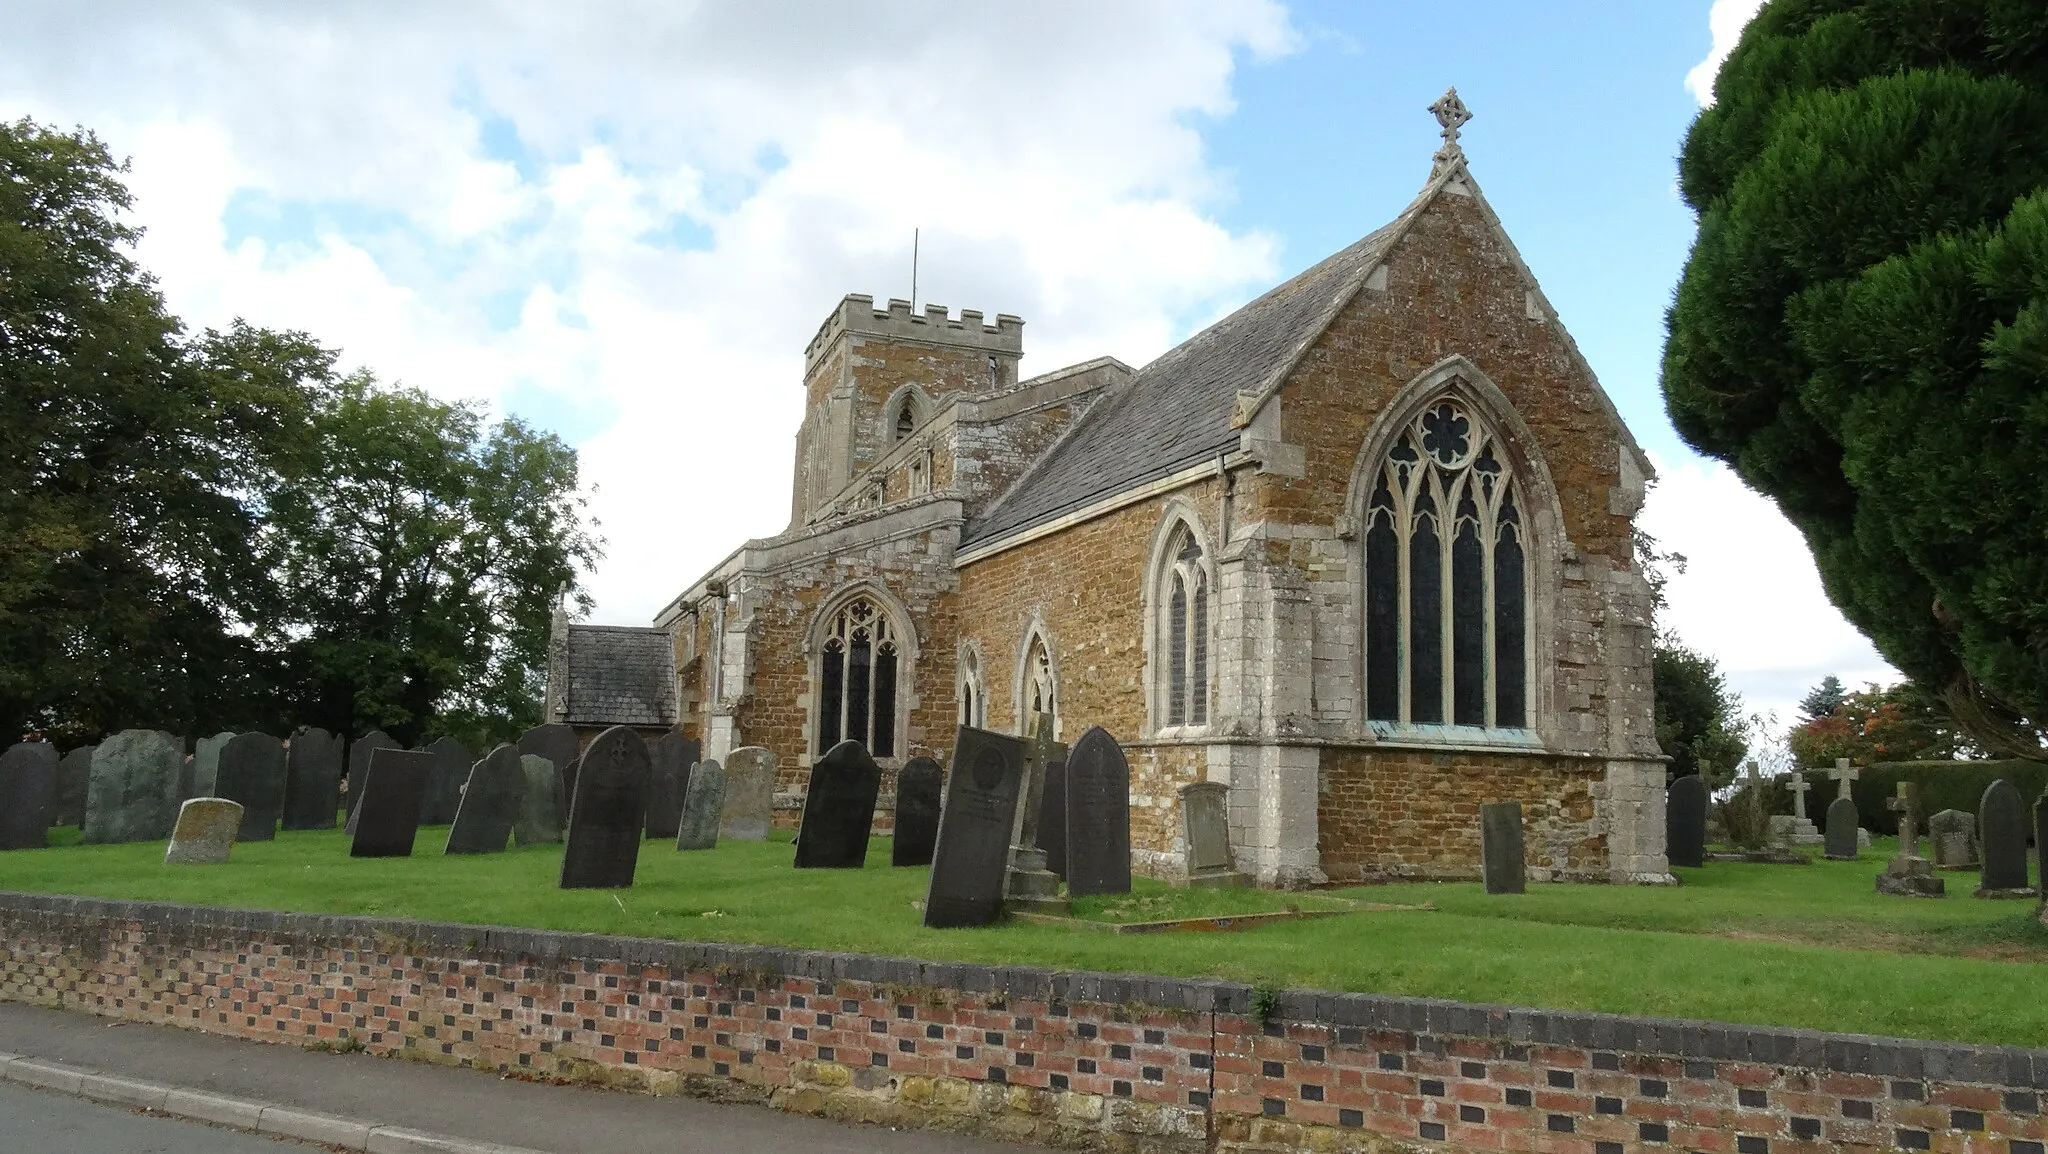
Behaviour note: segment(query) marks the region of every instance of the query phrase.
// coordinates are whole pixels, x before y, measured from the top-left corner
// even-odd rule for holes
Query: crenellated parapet
[[[876,310],[872,296],[850,293],[830,312],[805,350],[807,373],[843,333],[901,339],[977,349],[993,354],[1021,355],[1023,319],[1009,314],[997,314],[994,325],[985,323],[982,311],[963,308],[955,319],[946,305],[927,304],[920,313],[909,301],[891,298],[885,310]]]

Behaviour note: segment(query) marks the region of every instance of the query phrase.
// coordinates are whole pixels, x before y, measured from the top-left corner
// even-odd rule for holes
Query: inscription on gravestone
[[[245,817],[243,805],[229,799],[213,797],[202,797],[188,800],[182,804],[164,859],[166,864],[224,864],[228,862],[238,829]]]
[[[566,807],[561,798],[562,785],[559,772],[549,758],[531,754],[521,754],[520,759],[525,785],[521,796],[520,817],[515,823],[513,832],[515,845],[522,847],[537,844],[560,842],[563,836],[563,813]]]
[[[1830,804],[1826,814],[1824,856],[1832,860],[1856,860],[1859,855],[1859,812],[1852,798],[1838,796]]]
[[[422,825],[451,825],[460,804],[461,789],[476,759],[461,741],[452,736],[443,736],[425,749],[434,759],[422,805]]]
[[[1667,859],[1671,865],[1696,868],[1704,865],[1708,803],[1708,792],[1702,778],[1695,773],[1677,778],[1668,789],[1666,815]]]
[[[1129,892],[1131,887],[1130,844],[1130,769],[1122,749],[1107,731],[1098,726],[1086,730],[1066,758],[1065,792],[1068,893],[1075,897]]]
[[[990,925],[1001,916],[1011,837],[1021,796],[1026,743],[1019,738],[969,727],[958,728],[941,814],[924,910],[924,925],[932,929]]]
[[[58,756],[54,746],[43,742],[21,742],[0,753],[0,850],[45,848],[56,798]]]
[[[796,868],[861,868],[865,863],[882,774],[863,745],[850,739],[835,746],[812,767],[801,820],[794,862]]]
[[[1068,810],[1067,757],[1048,757],[1043,769],[1044,777],[1037,826],[1037,843],[1044,855],[1047,870],[1062,880],[1066,880],[1068,869]]]
[[[632,728],[614,727],[603,731],[584,752],[576,771],[576,795],[573,801],[560,881],[560,888],[618,888],[632,886],[644,827],[647,796],[651,787],[652,763],[645,741]]]
[[[1515,801],[1484,803],[1480,806],[1482,866],[1486,892],[1490,894],[1509,894],[1526,892],[1526,874],[1521,803]]]
[[[561,778],[563,797],[562,821],[566,823],[569,806],[573,800],[575,766],[580,755],[580,744],[574,729],[566,724],[556,723],[535,727],[524,732],[515,744],[523,755],[535,755],[548,758],[554,763]]]
[[[52,820],[53,825],[81,825],[84,821],[93,755],[97,746],[85,745],[74,749],[65,754],[57,767],[55,804]]]
[[[356,827],[356,821],[371,754],[376,749],[402,749],[401,744],[381,730],[374,730],[356,739],[349,747],[347,766],[347,782],[348,816],[344,831],[352,836]]]
[[[725,760],[726,794],[719,836],[724,840],[765,841],[772,823],[777,761],[775,753],[760,747],[742,747],[731,752]]]
[[[525,788],[525,774],[517,748],[509,744],[501,744],[474,765],[463,789],[457,812],[444,848],[444,854],[500,853],[504,851],[518,815]]]
[[[897,774],[895,818],[891,862],[892,866],[922,866],[931,864],[936,841],[941,807],[942,773],[938,763],[930,757],[918,757],[910,760]]]
[[[689,777],[679,818],[676,845],[678,851],[708,850],[716,847],[726,791],[726,773],[717,760],[708,760],[695,765]]]
[[[217,754],[214,796],[238,802],[244,808],[236,841],[273,841],[284,807],[286,788],[286,754],[278,739],[258,731],[233,736]]]
[[[691,768],[700,758],[700,744],[671,730],[649,744],[653,772],[646,818],[646,834],[649,839],[672,840],[677,836],[681,807]]]
[[[411,856],[419,825],[422,801],[434,758],[425,751],[378,749],[371,752],[358,820],[351,847],[352,858]]]
[[[180,799],[177,795],[183,754],[180,740],[165,732],[128,729],[106,739],[95,749],[89,781],[86,817],[80,840],[86,844],[112,844],[166,839],[174,826]]]
[[[317,727],[295,730],[287,752],[287,779],[282,826],[287,830],[335,829],[340,803],[339,786],[344,754],[342,738]]]
[[[2028,890],[2027,848],[2027,818],[2024,804],[2017,789],[2008,781],[2000,779],[1991,783],[1981,797],[1978,817],[1982,863],[1978,893],[1984,895]]]

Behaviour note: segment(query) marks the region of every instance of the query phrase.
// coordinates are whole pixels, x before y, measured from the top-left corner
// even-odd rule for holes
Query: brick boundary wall
[[[1291,991],[1268,994],[1234,983],[931,962],[790,949],[686,943],[475,926],[0,893],[0,998],[273,1042],[362,1045],[368,1052],[663,1093],[687,1093],[848,1120],[943,1129],[1072,1148],[1141,1152],[1512,1150],[1593,1154],[1662,1149],[1750,1154],[1889,1149],[2045,1154],[2048,1052],[1378,996]]]

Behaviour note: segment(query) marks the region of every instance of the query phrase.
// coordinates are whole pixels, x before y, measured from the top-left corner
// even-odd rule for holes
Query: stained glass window
[[[1169,564],[1163,575],[1165,590],[1158,632],[1166,649],[1161,690],[1165,726],[1206,725],[1209,711],[1209,654],[1207,588],[1202,549],[1191,530],[1182,524],[1169,545]]]
[[[817,713],[817,751],[821,754],[844,739],[861,742],[875,757],[894,757],[897,749],[897,695],[899,655],[893,625],[872,599],[862,596],[850,601],[836,613],[822,648]]]

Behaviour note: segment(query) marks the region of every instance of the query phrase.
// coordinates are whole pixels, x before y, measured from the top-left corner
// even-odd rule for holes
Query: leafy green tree
[[[1843,702],[1848,693],[1837,676],[1830,674],[1801,700],[1799,707],[1803,720],[1810,721],[1830,717]]]
[[[1694,448],[1731,464],[1750,485],[1770,496],[1806,536],[1831,598],[1895,666],[1939,692],[1982,746],[2013,755],[2048,759],[2048,558],[2040,531],[2048,519],[2048,221],[2048,21],[2038,0],[1770,0],[1750,25],[1716,79],[1716,102],[1690,128],[1680,163],[1681,188],[1700,226],[1669,320],[1662,386],[1675,427]]]
[[[1668,772],[1673,778],[1699,773],[1711,788],[1729,783],[1749,747],[1749,726],[1743,717],[1741,696],[1729,690],[1715,660],[1668,637],[1661,637],[1653,653],[1656,734],[1663,752],[1672,759]]]

